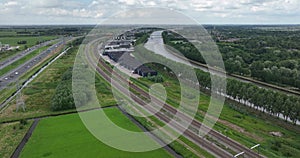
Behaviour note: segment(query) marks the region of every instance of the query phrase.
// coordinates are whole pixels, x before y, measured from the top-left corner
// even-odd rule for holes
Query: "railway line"
[[[213,130],[210,130],[209,135],[224,143],[238,153],[240,152],[244,152],[244,156],[247,157],[262,157],[262,156],[242,145]],[[231,154],[216,146],[211,143],[200,137],[189,129],[184,132],[184,135],[197,144],[205,148],[215,154],[216,156],[221,157],[233,157]],[[207,129],[207,127],[206,127],[199,122],[182,113],[178,112],[175,108],[170,105],[166,104],[163,103],[163,109],[166,110],[172,114],[174,114],[178,113],[181,118],[185,120],[193,120],[191,124],[193,126],[198,130],[201,126]],[[106,81],[110,82],[111,78],[110,77],[106,72],[112,73],[112,68],[107,65],[104,61],[100,59],[98,62],[105,68],[105,71],[96,65],[92,65],[95,66],[96,70]],[[149,94],[140,88],[135,85],[131,84],[130,83],[130,87],[141,94],[142,95],[147,98],[149,98]],[[160,112],[155,114],[159,119],[165,121],[163,122],[168,122],[171,120],[165,115]],[[142,105],[146,104],[143,100],[133,94],[131,94],[134,100]],[[158,99],[154,97],[153,96],[152,100],[160,105],[161,105],[162,102]],[[86,53],[87,57],[90,62],[90,63],[94,63],[92,57],[87,55],[90,53]],[[178,125],[174,125],[177,130],[183,130],[180,124]],[[124,78],[120,76],[119,80],[123,82],[127,82]],[[155,110],[153,109],[148,108],[147,110],[151,112],[155,112]],[[95,53],[99,52],[93,48],[93,52]],[[119,89],[123,89],[121,85],[118,86]]]
[[[210,143],[206,140],[200,137],[198,137],[198,135],[194,133],[189,130],[185,130],[179,123],[175,123],[177,124],[172,124],[172,126],[177,132],[180,131],[185,131],[184,134],[191,141],[197,144],[201,147],[205,148],[206,150],[210,151],[217,157],[227,158],[231,158],[232,156],[231,154],[227,152],[215,145]],[[152,108],[149,107],[146,109],[145,110],[152,113],[155,113],[155,115],[158,119],[164,121],[162,122],[168,123],[171,119],[169,118],[164,114],[160,112],[157,113],[156,114],[156,110]],[[108,82],[110,82],[111,77],[99,67],[95,65],[92,66],[95,66],[97,72]],[[141,105],[145,105],[146,103],[142,99],[131,93],[132,99]],[[126,89],[120,84],[116,83],[115,85],[118,90],[122,92],[126,91]],[[91,57],[89,56],[87,56],[88,59],[90,63],[96,63],[94,62],[93,62]]]

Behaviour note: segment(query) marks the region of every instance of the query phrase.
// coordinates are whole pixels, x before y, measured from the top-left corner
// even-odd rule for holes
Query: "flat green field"
[[[141,157],[145,158],[172,157],[167,151],[163,149],[159,149],[149,152],[136,153],[121,151],[114,148],[110,147],[103,143],[98,140],[92,135],[89,132],[82,123],[78,115],[79,114],[70,114],[72,115],[67,115],[44,119],[40,121],[32,136],[26,145],[21,154],[20,158],[28,158],[53,157],[57,158],[61,157],[65,158],[82,157],[101,157],[105,158],[126,157]],[[103,110],[109,118],[116,124],[123,128],[133,131],[142,131],[134,124],[116,108],[108,108]],[[97,109],[93,111],[86,112],[84,113],[97,114]],[[105,127],[103,130],[107,130]]]
[[[3,61],[16,54],[24,50],[25,50],[25,45],[29,48],[30,47],[35,46],[38,41],[51,40],[57,38],[57,36],[43,36],[39,37],[33,36],[35,37],[29,36],[30,37],[22,36],[16,37],[0,37],[0,42],[3,44],[9,44],[11,46],[20,46],[18,50],[5,51],[0,53],[0,61]],[[24,40],[28,42],[26,44],[17,44],[18,41],[21,41]]]
[[[23,46],[27,45],[29,47],[35,45],[37,41],[41,41],[54,39],[58,37],[54,36],[30,36],[28,37],[24,36],[26,37],[20,36],[22,37],[2,37],[0,38],[0,42],[3,44],[8,44],[12,46]],[[28,42],[25,44],[19,44],[16,42],[20,41],[23,41],[23,40]]]

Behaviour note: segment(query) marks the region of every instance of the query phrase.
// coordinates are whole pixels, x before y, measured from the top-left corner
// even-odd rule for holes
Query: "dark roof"
[[[132,56],[131,57],[130,53],[124,53],[122,57],[121,57],[119,61],[120,65],[126,66],[127,67],[131,69],[135,69],[136,68],[140,65],[142,64]]]
[[[134,72],[139,74],[140,75],[146,77],[144,76],[151,75],[157,75],[157,72],[148,67],[144,65],[139,61],[132,56],[131,56],[129,52],[125,52],[122,51],[118,52],[105,52],[105,55],[108,55],[109,58],[123,66],[129,69],[135,70],[134,71]]]
[[[144,65],[139,66],[136,70],[139,71],[141,71],[145,73],[147,73],[156,72],[156,71],[151,69],[148,67]]]

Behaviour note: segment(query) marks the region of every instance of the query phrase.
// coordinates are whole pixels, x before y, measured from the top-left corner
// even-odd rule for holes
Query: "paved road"
[[[36,50],[49,44],[53,42],[54,41],[56,40],[52,40],[50,41],[49,41],[36,45],[21,52],[15,55],[4,61],[0,62],[0,69],[2,69],[13,63],[18,60],[31,53]]]
[[[45,65],[40,69],[33,75],[23,83],[23,81],[19,83],[23,85],[20,85],[19,89],[17,89],[15,93],[14,93],[1,104],[0,105],[0,115],[4,109],[4,108],[18,93],[25,87],[35,78],[42,72],[50,65],[59,58],[67,52],[70,48],[66,49],[66,50],[62,52],[57,56]]]
[[[30,69],[35,66],[39,63],[44,59],[52,52],[58,47],[63,45],[64,43],[61,39],[59,42],[53,45],[46,50],[42,52],[36,56],[26,62],[14,69],[0,77],[0,90],[4,88],[9,84],[15,81],[21,76],[24,74]]]

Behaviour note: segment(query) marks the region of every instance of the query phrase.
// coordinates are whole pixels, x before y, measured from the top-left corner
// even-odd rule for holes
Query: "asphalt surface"
[[[42,52],[36,56],[22,64],[16,68],[7,73],[0,77],[0,90],[5,88],[6,86],[15,81],[21,76],[27,72],[30,69],[35,66],[45,58],[52,52],[57,48],[63,45],[64,43],[62,40],[57,43],[51,46],[46,50]]]
[[[23,82],[19,81],[21,82],[19,83],[23,85],[20,85],[19,89],[17,89],[15,93],[14,93],[9,97],[1,104],[0,105],[0,115],[4,109],[4,108],[18,93],[25,87],[36,77],[42,72],[50,65],[64,54],[71,48],[69,48],[67,49],[61,53],[49,62],[40,69],[33,75],[30,78]]]
[[[56,40],[52,40],[50,41],[49,41],[36,45],[25,50],[15,55],[4,61],[0,62],[0,69],[2,69],[6,67],[16,61],[31,53],[36,50],[49,44],[53,42],[54,41]]]

